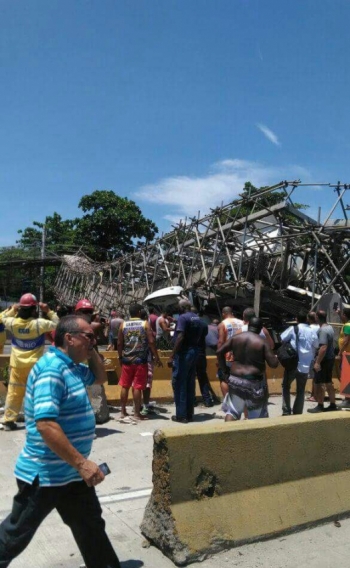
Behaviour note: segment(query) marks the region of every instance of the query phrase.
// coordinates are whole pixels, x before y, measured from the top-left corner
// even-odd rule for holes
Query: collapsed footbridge
[[[83,296],[88,297],[106,315],[112,307],[125,311],[132,302],[142,302],[147,296],[166,287],[181,286],[199,308],[204,308],[214,313],[225,303],[238,309],[252,304],[258,287],[261,313],[267,317],[293,316],[302,308],[309,309],[317,304],[322,294],[336,292],[344,303],[350,303],[350,222],[344,200],[350,184],[317,184],[326,186],[335,193],[335,200],[331,210],[323,222],[306,215],[293,199],[297,189],[314,184],[304,184],[297,180],[290,182],[286,181],[258,190],[248,184],[239,199],[213,209],[205,216],[190,217],[179,222],[172,230],[154,241],[135,248],[133,252],[108,263],[94,263],[82,253],[64,257],[55,284],[55,293],[61,302],[72,305]],[[334,220],[332,216],[340,212],[340,218]]]

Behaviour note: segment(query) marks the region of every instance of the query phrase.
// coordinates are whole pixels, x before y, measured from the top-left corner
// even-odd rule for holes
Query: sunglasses
[[[95,337],[94,333],[90,332],[78,331],[73,331],[75,332],[71,332],[71,334],[77,334],[84,335],[89,341],[93,341],[95,338]]]

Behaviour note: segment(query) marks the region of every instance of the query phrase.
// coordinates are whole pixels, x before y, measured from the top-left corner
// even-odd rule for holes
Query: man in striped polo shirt
[[[26,548],[43,520],[53,509],[57,510],[65,524],[69,526],[84,559],[87,568],[120,568],[119,561],[105,532],[105,526],[100,505],[95,492],[95,486],[104,480],[104,475],[97,465],[88,459],[91,449],[95,428],[94,414],[86,390],[88,385],[105,383],[107,377],[103,364],[94,348],[95,338],[91,325],[82,317],[73,315],[62,318],[56,329],[55,344],[36,364],[29,375],[25,400],[25,413],[27,434],[25,444],[15,466],[15,474],[19,491],[15,497],[12,511],[0,526],[0,568],[5,568]],[[88,360],[88,366],[81,363]]]

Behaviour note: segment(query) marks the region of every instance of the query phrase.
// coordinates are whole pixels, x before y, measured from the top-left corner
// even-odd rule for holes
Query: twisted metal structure
[[[257,191],[248,187],[239,199],[217,207],[205,216],[189,218],[174,226],[173,230],[157,239],[110,263],[95,264],[82,253],[72,256],[64,256],[55,285],[55,292],[60,302],[73,305],[80,297],[87,297],[106,315],[112,307],[125,311],[132,302],[142,302],[147,295],[166,287],[178,285],[183,287],[200,307],[204,305],[213,311],[226,304],[240,309],[251,304],[256,282],[261,282],[261,311],[272,318],[281,314],[294,315],[302,308],[309,309],[317,304],[319,296],[327,292],[337,292],[345,303],[350,303],[350,225],[343,197],[350,186],[346,184],[303,184],[297,181],[284,182]],[[323,185],[334,189],[336,197],[333,207],[323,223],[305,215],[291,199],[296,189],[308,185]],[[342,211],[342,218],[333,222],[331,218],[336,209]]]

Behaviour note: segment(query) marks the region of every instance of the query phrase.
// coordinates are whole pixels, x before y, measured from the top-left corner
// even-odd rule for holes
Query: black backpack
[[[286,370],[293,370],[297,368],[299,359],[298,356],[298,348],[299,330],[298,325],[294,325],[294,330],[296,337],[296,349],[293,348],[290,341],[282,343],[282,344],[277,351],[277,356],[280,363]]]

